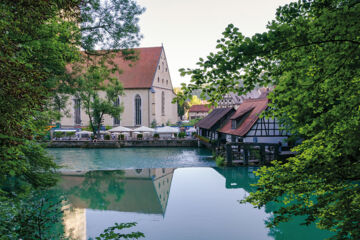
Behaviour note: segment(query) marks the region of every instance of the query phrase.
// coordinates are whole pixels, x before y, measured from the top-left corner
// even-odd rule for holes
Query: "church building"
[[[156,122],[159,125],[170,123],[176,123],[178,119],[177,114],[177,104],[170,103],[175,96],[172,84],[165,52],[163,47],[151,47],[147,48],[138,48],[134,49],[139,53],[137,62],[131,62],[131,66],[129,66],[130,62],[123,60],[119,54],[113,60],[123,72],[117,75],[118,80],[121,82],[124,88],[124,95],[118,97],[116,104],[123,105],[124,109],[119,118],[114,118],[105,114],[103,125],[113,127],[121,125],[127,127],[145,126],[150,127],[152,122]],[[84,110],[77,103],[82,100],[72,97],[68,104],[71,116],[68,117],[64,116],[61,120],[61,125],[63,128],[74,127],[78,128],[89,125],[89,119]]]

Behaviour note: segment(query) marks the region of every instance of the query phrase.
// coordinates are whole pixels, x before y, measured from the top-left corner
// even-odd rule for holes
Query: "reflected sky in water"
[[[256,182],[253,172],[254,168],[223,168],[195,167],[193,168],[169,168],[104,171],[75,172],[63,176],[57,187],[58,191],[67,196],[69,203],[75,210],[66,212],[64,219],[65,228],[69,233],[72,228],[73,235],[81,239],[98,236],[103,230],[117,222],[137,222],[139,225],[129,230],[143,232],[147,239],[166,240],[171,239],[175,240],[192,239],[200,240],[223,239],[229,240],[236,239],[275,239],[279,240],[286,239],[296,240],[311,239],[322,239],[329,237],[328,233],[317,229],[313,226],[308,227],[298,226],[299,219],[270,230],[265,227],[265,221],[272,216],[270,207],[258,210],[249,204],[240,204],[239,200],[243,199],[249,192],[255,190],[249,185]]]

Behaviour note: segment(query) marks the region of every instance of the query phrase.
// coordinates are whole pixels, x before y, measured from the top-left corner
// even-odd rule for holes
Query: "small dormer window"
[[[168,85],[168,80],[166,80],[166,85]]]
[[[231,120],[231,127],[232,129],[236,129],[236,120]]]
[[[158,76],[158,82],[160,82],[160,78]]]
[[[158,67],[159,71],[160,69],[160,64]]]

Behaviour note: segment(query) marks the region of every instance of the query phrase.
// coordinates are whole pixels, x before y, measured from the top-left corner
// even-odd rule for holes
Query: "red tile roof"
[[[121,51],[116,54],[112,61],[118,66],[122,73],[116,73],[116,76],[123,85],[124,89],[152,88],[153,82],[163,47],[150,47],[148,48],[133,48],[138,54],[138,60],[134,62],[129,61],[125,61],[121,56]],[[71,71],[72,66],[67,64],[66,68]]]
[[[209,112],[210,109],[205,105],[192,105],[189,110],[189,112]]]
[[[163,47],[152,47],[150,48],[140,48],[134,49],[139,52],[139,59],[133,63],[128,61],[124,61],[121,57],[120,51],[113,60],[117,65],[123,72],[121,74],[117,74],[118,79],[122,82],[124,89],[135,88],[152,88],[153,81]],[[133,65],[130,68],[129,64]]]
[[[231,120],[226,123],[225,126],[220,129],[219,132],[238,136],[245,136],[258,119],[260,114],[267,108],[268,104],[268,100],[267,98],[264,98],[260,99],[249,99],[244,101],[239,107],[235,113],[231,118],[231,119],[235,119],[240,117],[249,112],[250,110],[250,113],[238,128],[234,129],[231,128]]]

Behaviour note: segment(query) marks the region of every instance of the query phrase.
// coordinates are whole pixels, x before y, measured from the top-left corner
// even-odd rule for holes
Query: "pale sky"
[[[179,87],[181,82],[189,83],[190,77],[180,77],[178,69],[183,68],[194,68],[196,63],[200,57],[205,57],[211,52],[215,52],[216,40],[221,38],[221,34],[228,24],[232,23],[246,36],[251,36],[256,33],[260,33],[266,31],[266,24],[270,21],[275,18],[276,9],[280,6],[292,1],[289,0],[200,0],[138,0],[138,4],[146,8],[145,13],[140,16],[140,30],[144,37],[141,42],[140,47],[151,47],[164,45],[172,82],[174,87]]]

